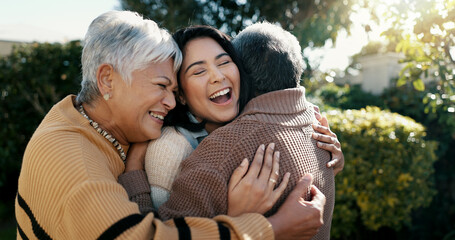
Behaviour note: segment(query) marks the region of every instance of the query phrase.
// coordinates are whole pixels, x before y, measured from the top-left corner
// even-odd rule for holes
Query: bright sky
[[[0,7],[0,40],[28,41],[51,42],[60,42],[83,38],[91,21],[99,15],[110,10],[118,9],[120,5],[119,0],[16,0],[12,1],[6,0],[1,0]]]
[[[91,21],[99,15],[110,10],[120,9],[120,5],[119,0],[19,0],[12,1],[1,0],[0,7],[0,40],[8,40],[29,42],[34,41],[45,42],[63,42],[76,39],[82,39]],[[348,37],[345,32],[340,33],[335,47],[330,42],[323,48],[318,50],[304,53],[309,55],[311,59],[320,62],[320,70],[326,70],[334,68],[343,69],[349,64],[349,57],[360,51],[363,46],[368,42],[368,38],[362,31],[360,26],[355,26],[352,30],[352,36]],[[357,22],[363,18],[362,16],[354,16],[356,19],[352,22]]]

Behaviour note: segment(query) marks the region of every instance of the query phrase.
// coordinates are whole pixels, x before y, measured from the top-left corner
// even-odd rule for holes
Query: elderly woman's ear
[[[114,70],[113,67],[109,64],[104,64],[106,63],[102,64],[98,67],[96,78],[97,76],[97,82],[98,88],[101,94],[106,101],[110,99],[108,98],[112,97],[112,95],[113,87],[112,89],[113,83]]]

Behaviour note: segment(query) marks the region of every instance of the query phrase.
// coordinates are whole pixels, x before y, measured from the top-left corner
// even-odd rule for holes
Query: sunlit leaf
[[[399,87],[405,85],[407,81],[406,82],[406,77],[403,76],[401,77],[397,80],[397,85],[396,83],[397,87]]]
[[[422,79],[419,78],[419,79],[413,81],[413,85],[415,89],[419,91],[423,91],[425,90],[425,86],[422,80]]]

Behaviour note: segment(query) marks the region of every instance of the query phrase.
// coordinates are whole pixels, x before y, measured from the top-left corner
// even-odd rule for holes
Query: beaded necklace
[[[122,147],[119,143],[115,138],[100,127],[99,128],[99,124],[88,117],[88,116],[85,112],[83,107],[82,104],[79,107],[79,112],[88,120],[90,124],[93,128],[110,142],[112,143],[119,153],[120,156],[124,163],[125,163],[126,157],[126,155]]]

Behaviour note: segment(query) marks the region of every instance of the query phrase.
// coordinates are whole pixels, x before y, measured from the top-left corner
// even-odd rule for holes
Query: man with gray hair
[[[305,88],[299,86],[300,78],[303,73],[304,66],[302,53],[300,45],[295,36],[276,25],[264,22],[252,25],[244,30],[234,39],[233,43],[250,77],[256,96],[248,105],[238,121],[247,121],[254,120],[267,122],[276,126],[270,139],[277,142],[278,148],[282,154],[281,168],[285,171],[291,171],[290,187],[294,186],[299,177],[308,172],[314,174],[314,183],[323,193],[326,197],[326,203],[323,216],[324,224],[314,239],[329,239],[335,196],[335,188],[334,175],[331,169],[325,167],[329,155],[324,151],[319,149],[316,145],[316,141],[311,138],[313,131],[311,124],[314,120],[313,107],[305,98]],[[256,106],[250,108],[250,104]]]
[[[283,195],[265,216],[269,216],[275,213],[297,183],[307,173],[314,175],[314,185],[322,191],[326,198],[326,202],[320,201],[314,194],[314,188],[306,194],[305,199],[312,202],[307,204],[320,207],[321,211],[308,217],[308,222],[318,218],[323,225],[316,231],[309,230],[307,235],[298,238],[329,239],[334,202],[334,194],[335,186],[333,169],[327,168],[326,163],[330,161],[330,154],[317,146],[317,141],[311,137],[314,132],[313,125],[316,121],[313,105],[305,100],[305,88],[299,86],[304,64],[300,46],[295,36],[276,25],[268,23],[257,23],[246,28],[232,41],[250,78],[246,80],[253,86],[255,97],[246,106],[241,114],[231,123],[214,131],[204,139],[191,156],[182,162],[182,168],[174,183],[171,196],[168,202],[160,208],[160,213],[170,217],[177,217],[181,214],[208,217],[226,213],[228,204],[227,199],[229,178],[244,157],[253,158],[252,154],[261,143],[275,143],[275,148],[280,154],[280,171],[270,175],[270,184],[279,184],[287,171],[291,173],[289,183]],[[196,200],[188,204],[178,200],[191,197]],[[193,184],[192,179],[198,179],[198,184]]]

